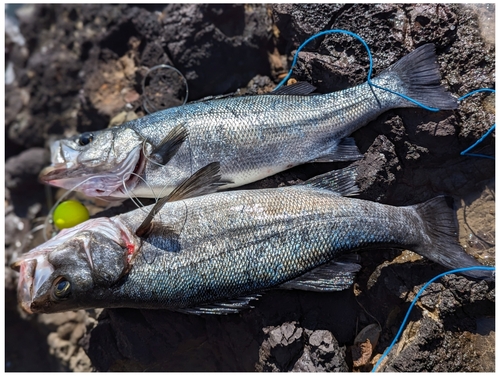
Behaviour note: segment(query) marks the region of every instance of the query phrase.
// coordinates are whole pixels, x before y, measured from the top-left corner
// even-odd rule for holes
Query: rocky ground
[[[478,88],[495,87],[494,14],[494,5],[470,7],[437,4],[427,5],[312,4],[290,5],[87,5],[33,5],[15,9],[19,25],[6,23],[5,182],[5,289],[6,299],[5,370],[13,371],[368,371],[392,340],[413,298],[426,281],[446,270],[407,251],[383,250],[360,254],[362,268],[352,289],[338,293],[270,291],[253,304],[256,308],[227,316],[192,316],[173,312],[126,309],[92,310],[26,317],[17,307],[15,292],[17,274],[6,266],[41,239],[39,227],[58,193],[37,183],[37,174],[48,162],[48,143],[54,139],[101,128],[145,115],[148,110],[182,104],[186,95],[182,82],[173,71],[148,69],[163,63],[176,67],[187,78],[190,101],[218,94],[253,95],[269,91],[283,78],[300,43],[317,32],[334,28],[357,32],[369,45],[373,55],[374,75],[423,43],[435,43],[444,84],[458,97]],[[362,198],[395,205],[415,204],[442,193],[455,197],[462,246],[486,265],[495,265],[494,246],[494,160],[460,156],[460,152],[480,138],[495,121],[494,95],[480,94],[465,100],[458,110],[432,113],[422,109],[400,109],[387,112],[353,135],[365,158],[357,162]],[[494,285],[451,274],[432,284],[412,312],[408,326],[381,371],[494,371]],[[348,36],[331,35],[315,40],[302,51],[292,78],[312,82],[320,93],[347,88],[365,81],[368,67],[366,53],[360,44]],[[254,184],[247,188],[273,187],[293,183],[342,166],[339,162],[301,166]],[[494,135],[488,137],[474,152],[494,155]],[[128,201],[116,211],[133,208]]]

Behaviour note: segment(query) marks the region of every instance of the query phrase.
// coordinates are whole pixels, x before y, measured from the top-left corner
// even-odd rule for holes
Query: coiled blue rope
[[[481,143],[488,135],[492,133],[495,128],[496,124],[494,124],[483,136],[472,145],[460,153],[463,156],[469,156],[486,158],[494,160],[496,159],[492,156],[481,154],[469,153],[470,149],[471,150]],[[458,101],[461,101],[466,98],[474,94],[481,92],[490,92],[495,93],[495,89],[484,88],[483,89],[479,89],[471,92],[459,98]]]
[[[416,303],[418,299],[423,292],[431,283],[440,278],[446,275],[456,273],[474,270],[478,270],[495,271],[494,267],[479,266],[470,267],[457,269],[445,272],[433,278],[424,285],[419,291],[413,300],[399,329],[394,339],[388,348],[384,352],[381,357],[378,361],[373,368],[371,372],[375,372],[383,360],[388,354],[396,343],[403,330],[405,326],[412,309]]]

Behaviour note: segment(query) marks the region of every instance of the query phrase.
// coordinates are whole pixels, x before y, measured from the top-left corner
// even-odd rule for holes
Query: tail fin
[[[430,239],[430,243],[421,245],[414,249],[417,253],[448,268],[453,269],[475,266],[483,266],[475,258],[468,254],[464,250],[457,241],[458,227],[457,222],[453,208],[453,201],[451,197],[440,196],[419,204],[413,206],[425,223],[426,233]],[[461,273],[475,278],[486,279],[493,279],[493,275],[492,271],[475,270]]]
[[[425,44],[410,53],[384,71],[379,77],[392,73],[397,75],[402,82],[404,90],[403,94],[408,96],[427,106],[434,107],[444,110],[450,110],[458,108],[458,102],[440,83],[441,77],[436,59],[434,44]],[[411,102],[407,101],[409,108],[414,106]]]

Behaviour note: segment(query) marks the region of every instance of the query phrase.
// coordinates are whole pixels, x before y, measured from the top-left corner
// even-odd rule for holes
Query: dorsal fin
[[[222,185],[228,183],[221,181],[220,170],[220,162],[213,162],[200,169],[173,190],[169,195],[162,198],[155,204],[140,226],[136,230],[135,234],[140,237],[147,236],[151,228],[151,223],[154,217],[166,203],[203,195],[214,192]]]
[[[291,85],[283,86],[267,94],[280,95],[308,95],[315,91],[316,87],[309,83],[305,81],[301,81]]]
[[[356,184],[357,170],[356,166],[351,165],[343,169],[331,171],[321,175],[312,178],[297,186],[313,187],[330,190],[343,196],[350,196],[359,194],[359,189]]]
[[[150,156],[154,160],[160,164],[164,165],[168,163],[170,160],[177,152],[184,142],[188,136],[188,132],[184,125],[185,124],[179,124],[173,128],[161,142],[158,146],[155,147]]]

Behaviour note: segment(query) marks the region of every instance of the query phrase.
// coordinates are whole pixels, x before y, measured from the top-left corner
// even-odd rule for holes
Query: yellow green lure
[[[56,207],[53,214],[53,220],[56,227],[61,230],[61,229],[70,228],[79,224],[89,219],[89,213],[87,209],[84,205],[79,202],[75,200],[69,200],[63,202]]]

